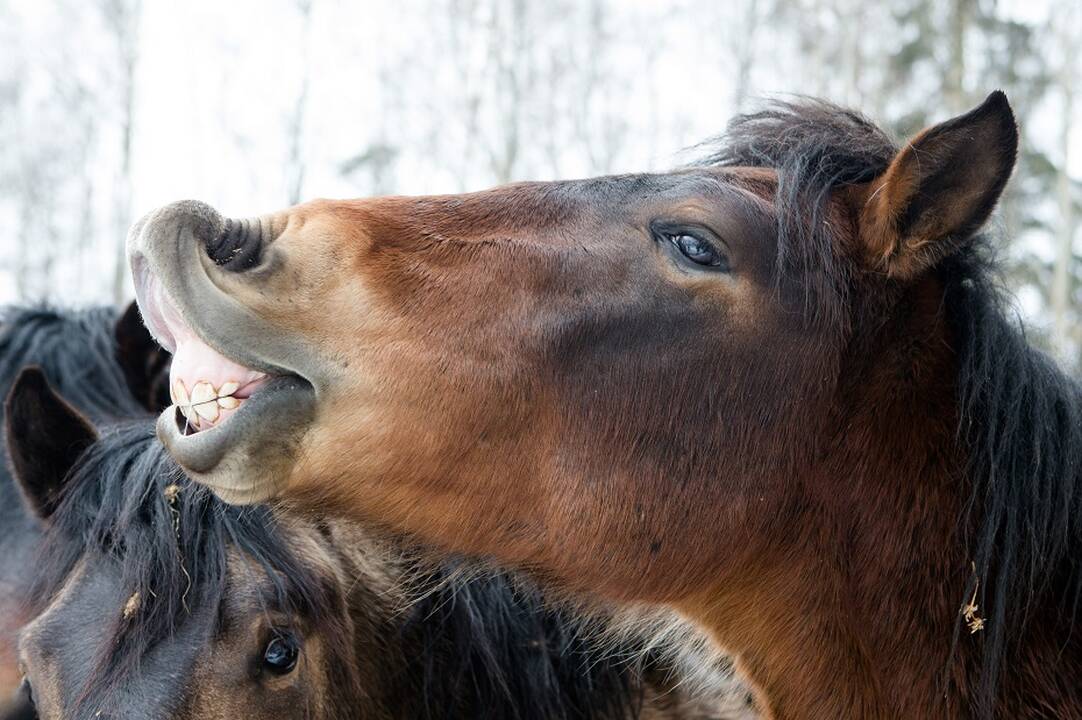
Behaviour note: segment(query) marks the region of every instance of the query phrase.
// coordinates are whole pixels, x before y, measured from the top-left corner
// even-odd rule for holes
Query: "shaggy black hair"
[[[494,720],[559,720],[639,717],[643,703],[643,685],[639,665],[601,653],[594,642],[582,636],[582,622],[547,603],[537,589],[517,578],[501,573],[478,576],[457,572],[457,562],[450,560],[436,571],[422,575],[414,588],[420,599],[413,603],[399,633],[404,647],[416,648],[414,671],[405,679],[410,686],[399,691],[416,709],[407,715],[423,720],[484,717]]]
[[[969,448],[969,475],[973,486],[967,528],[977,572],[966,592],[970,595],[979,578],[978,604],[985,609],[987,630],[983,648],[983,669],[979,695],[983,710],[990,715],[996,693],[996,680],[1009,662],[1011,646],[1025,636],[1032,621],[1053,622],[1049,617],[1033,618],[1035,610],[1059,611],[1066,643],[1071,634],[1082,590],[1082,390],[1080,383],[1066,375],[1048,356],[1029,345],[1019,321],[1010,319],[1008,299],[994,272],[990,245],[981,239],[945,264],[941,272],[948,281],[945,305],[954,328],[955,346],[959,359],[960,438]]]
[[[1079,556],[1082,538],[1082,389],[1044,354],[1029,345],[997,277],[992,235],[977,233],[958,252],[935,268],[947,288],[944,306],[951,326],[958,367],[959,440],[968,451],[971,498],[963,524],[976,571],[967,588],[959,590],[959,606],[966,604],[979,577],[979,603],[987,614],[977,699],[983,715],[991,716],[1009,648],[1025,634],[1030,611],[1060,602],[1070,627],[1082,592]],[[897,151],[897,145],[867,118],[820,100],[803,99],[776,103],[761,112],[736,117],[705,163],[726,166],[754,166],[774,169],[778,174],[779,269],[808,283],[811,320],[832,324],[847,323],[845,302],[852,285],[851,273],[837,253],[825,210],[831,193],[845,186],[867,182],[884,172]]]
[[[17,376],[24,367],[34,365],[41,367],[52,385],[72,404],[93,420],[102,420],[145,416],[147,411],[132,395],[116,357],[117,343],[114,334],[118,313],[109,307],[80,310],[61,310],[42,307],[8,307],[0,311],[0,403],[6,398]],[[0,461],[0,542],[24,542],[37,534],[38,526],[28,514],[5,461]]]
[[[53,387],[69,402],[95,422],[145,416],[147,411],[132,394],[117,358],[117,342],[114,333],[119,314],[111,308],[98,307],[82,310],[59,310],[43,307],[8,308],[0,312],[0,395],[5,396],[22,368],[29,365],[40,366]]]

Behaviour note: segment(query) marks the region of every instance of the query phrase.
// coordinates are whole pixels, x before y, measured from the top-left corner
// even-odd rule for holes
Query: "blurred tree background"
[[[721,131],[731,115],[781,93],[813,94],[859,108],[901,137],[976,104],[994,87],[1007,90],[1023,127],[1024,152],[999,215],[1008,280],[1034,337],[1076,371],[1082,370],[1082,267],[1078,226],[1082,161],[1077,115],[1082,17],[1079,0],[727,0],[677,0],[668,3],[627,0],[406,0],[393,4],[318,0],[156,2],[152,0],[0,0],[0,266],[0,302],[47,300],[66,303],[121,302],[131,295],[121,253],[126,229],[139,214],[170,200],[198,196],[233,216],[255,214],[313,197],[473,190],[505,181],[666,169],[695,158],[695,143]]]

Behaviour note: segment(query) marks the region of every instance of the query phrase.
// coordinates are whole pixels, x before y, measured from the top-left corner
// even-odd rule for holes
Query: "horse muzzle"
[[[127,246],[139,308],[150,333],[173,355],[170,383],[174,404],[159,417],[158,434],[176,461],[197,481],[207,485],[229,502],[257,502],[279,493],[298,446],[314,418],[321,363],[312,346],[272,325],[244,302],[259,295],[252,269],[258,267],[272,233],[270,220],[238,221],[226,219],[210,206],[197,201],[183,201],[163,207],[140,220],[130,231]]]

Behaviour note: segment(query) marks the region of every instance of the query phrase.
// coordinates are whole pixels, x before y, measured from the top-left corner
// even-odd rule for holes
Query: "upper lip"
[[[136,297],[145,324],[151,334],[165,350],[171,353],[176,351],[176,340],[163,316],[164,313],[175,313],[180,321],[197,333],[204,342],[224,356],[233,359],[247,367],[271,376],[293,375],[303,377],[301,373],[283,368],[254,358],[238,359],[185,320],[177,305],[167,290],[157,278],[146,259],[141,253],[134,253],[131,259],[131,266]]]
[[[151,334],[163,348],[173,354],[176,349],[176,340],[164,320],[160,315],[163,304],[160,300],[151,302],[151,296],[156,293],[162,293],[162,300],[166,298],[164,289],[154,276],[143,254],[135,254],[131,260],[131,267],[136,297],[144,323]]]
[[[175,350],[177,341],[167,327],[174,319],[173,328],[185,327],[216,352],[240,366],[270,375],[291,375],[301,377],[317,389],[326,385],[337,371],[335,364],[326,362],[319,347],[299,333],[291,332],[266,319],[244,302],[243,295],[251,293],[253,282],[244,272],[217,267],[206,251],[206,238],[217,236],[226,220],[211,207],[195,201],[180,201],[153,211],[136,222],[128,234],[127,248],[138,300],[150,332],[168,349]]]

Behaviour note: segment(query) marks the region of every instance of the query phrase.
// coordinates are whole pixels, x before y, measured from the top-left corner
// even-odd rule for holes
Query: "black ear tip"
[[[29,390],[49,389],[49,384],[44,372],[39,366],[33,365],[25,367],[21,370],[12,386],[9,397],[15,397],[16,393],[20,393]]]
[[[148,341],[150,337],[144,326],[138,306],[135,302],[131,302],[117,320],[115,326],[115,334],[119,342],[133,336],[141,340],[145,337]]]
[[[1017,154],[1020,140],[1017,121],[1006,94],[1001,90],[994,90],[986,99],[972,114],[981,118],[992,118],[996,128],[997,144],[1003,151],[1003,156],[1009,158],[1012,165]]]
[[[141,322],[141,320],[137,303],[133,301],[127,305],[118,322],[118,324],[124,324],[134,322]]]
[[[1006,94],[1001,90],[995,90],[990,94],[976,111],[984,116],[990,114],[999,117],[1005,126],[1016,127],[1016,122],[1014,113]]]
[[[32,406],[40,404],[42,398],[51,391],[48,381],[42,369],[37,366],[27,366],[22,369],[8,392],[3,409],[5,414],[9,416],[13,413],[23,414]]]
[[[1001,108],[1010,111],[1010,104],[1006,94],[1004,91],[998,89],[991,92],[983,103],[986,106]]]

